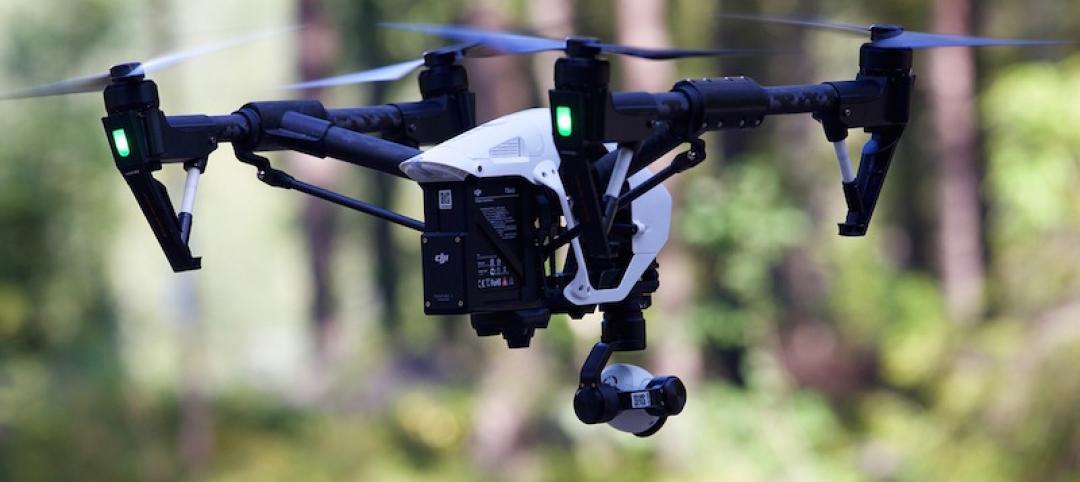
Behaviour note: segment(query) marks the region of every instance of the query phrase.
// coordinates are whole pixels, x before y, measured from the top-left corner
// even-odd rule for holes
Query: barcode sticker
[[[451,210],[453,207],[452,194],[452,190],[439,190],[438,195],[439,208],[442,210]]]
[[[651,404],[650,394],[646,390],[641,392],[636,392],[631,394],[631,408],[636,409],[649,407]]]

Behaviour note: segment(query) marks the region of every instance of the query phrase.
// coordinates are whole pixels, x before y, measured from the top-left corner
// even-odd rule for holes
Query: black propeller
[[[393,81],[404,77],[425,64],[423,59],[415,59],[404,62],[392,64],[372,69],[326,78],[301,82],[283,86],[282,89],[295,90],[331,87],[335,86],[373,82]]]
[[[321,79],[311,80],[283,86],[282,89],[293,90],[330,87],[363,83],[393,81],[403,78],[422,66],[433,67],[437,65],[451,64],[460,60],[477,46],[474,44],[461,44],[426,52],[422,58],[387,65],[371,69]]]
[[[568,41],[528,35],[448,25],[399,23],[381,23],[383,27],[424,33],[455,41],[484,46],[494,51],[478,50],[475,54],[470,50],[467,56],[485,56],[493,54],[528,54],[549,51],[565,51],[568,47]],[[777,51],[754,49],[706,49],[646,48],[607,43],[595,42],[594,46],[604,53],[625,55],[654,60],[666,60],[693,57],[775,53]]]
[[[226,40],[164,55],[134,65],[132,69],[124,75],[130,76],[147,74],[161,71],[180,63],[191,59],[299,29],[301,27],[287,27],[258,33]],[[0,95],[0,100],[4,100],[51,96],[101,91],[110,83],[111,75],[109,71],[101,73],[37,86],[18,91]]]
[[[879,24],[868,26],[847,23],[740,14],[720,14],[719,18],[754,21],[822,29],[857,34],[863,36],[870,35],[870,44],[876,47],[890,49],[917,49],[947,47],[1017,46],[1061,45],[1075,43],[1070,41],[1064,41],[1029,39],[1008,39],[942,34],[908,31],[897,25]]]
[[[448,53],[454,53],[454,62],[466,58],[481,58],[505,55],[520,55],[551,51],[565,51],[568,47],[568,41],[530,35],[447,25],[399,23],[380,23],[383,27],[429,34],[460,43],[456,45],[429,52],[422,58],[333,77],[306,81],[282,87],[291,90],[398,80],[424,65],[431,67],[440,62],[445,62]],[[654,60],[665,60],[694,57],[735,55],[770,54],[779,51],[756,49],[654,49],[596,42],[589,44],[606,53],[632,56]]]

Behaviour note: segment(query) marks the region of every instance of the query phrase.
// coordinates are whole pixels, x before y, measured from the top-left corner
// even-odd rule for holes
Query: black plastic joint
[[[769,110],[770,101],[766,90],[750,78],[743,76],[685,80],[678,82],[672,90],[684,93],[690,100],[691,110],[694,114],[693,124],[697,131],[754,128],[762,123]]]
[[[690,149],[676,156],[670,164],[676,173],[681,173],[698,165],[706,159],[705,142],[699,138],[689,140]]]
[[[205,173],[208,165],[208,157],[203,157],[201,158],[187,161],[183,164],[185,171],[189,170],[193,167],[199,169],[201,174]]]
[[[328,119],[328,114],[325,108],[318,100],[292,100],[282,101],[253,102],[243,106],[235,113],[243,116],[247,121],[250,127],[249,142],[240,147],[256,151],[282,150],[286,148],[275,135],[267,135],[267,133],[281,129],[282,125],[282,120],[286,114],[293,112],[321,119]]]
[[[840,142],[847,139],[848,135],[849,127],[839,120],[836,116],[814,116],[821,121],[827,140],[832,143]]]
[[[259,180],[270,186],[281,188],[290,189],[296,184],[296,179],[288,173],[269,167],[259,169],[257,176]]]

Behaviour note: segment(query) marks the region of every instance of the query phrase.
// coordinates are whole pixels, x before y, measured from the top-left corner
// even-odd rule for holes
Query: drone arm
[[[129,186],[174,272],[200,268],[200,259],[192,256],[188,245],[196,187],[209,155],[221,141],[232,143],[239,157],[260,167],[260,177],[270,184],[295,189],[412,227],[421,226],[418,221],[297,181],[284,185],[292,177],[271,169],[265,159],[258,161],[252,152],[291,149],[322,156],[333,156],[388,173],[404,176],[397,167],[398,163],[419,153],[414,149],[334,126],[324,119],[331,118],[354,127],[388,130],[403,123],[396,106],[337,110],[328,113],[321,103],[309,100],[249,103],[233,114],[218,116],[190,115],[169,117],[160,111],[156,83],[138,76],[118,77],[106,87],[104,94],[107,115],[102,121],[116,166]],[[167,190],[152,174],[166,163],[184,163],[188,175],[179,215],[174,209]],[[294,132],[282,125],[283,119],[289,115]]]
[[[846,236],[864,236],[875,207],[897,144],[907,123],[913,78],[910,74],[910,58],[903,53],[883,53],[863,50],[862,71],[855,80],[816,84],[763,87],[747,77],[732,77],[679,81],[669,93],[613,93],[612,100],[615,111],[623,115],[649,119],[653,122],[653,133],[642,141],[629,170],[634,173],[683,143],[689,142],[708,131],[759,127],[766,116],[810,113],[823,123],[827,139],[834,144],[841,173],[848,217],[840,226],[840,234]],[[851,128],[863,128],[873,137],[864,147],[856,176],[846,152],[845,140]],[[596,167],[601,179],[608,177],[616,165],[617,154],[613,151],[597,161]],[[676,172],[673,166],[661,171],[668,177]]]
[[[392,105],[378,105],[352,108],[328,109],[326,119],[335,126],[362,133],[368,133],[381,132],[399,129],[403,126],[403,118],[401,109]]]
[[[913,78],[910,74],[910,59],[902,52],[877,53],[863,49],[863,69],[855,80],[806,85],[762,87],[745,77],[683,81],[676,85],[674,90],[686,93],[691,101],[691,109],[686,113],[695,131],[719,130],[733,128],[757,127],[767,115],[810,113],[822,122],[828,140],[833,143],[842,175],[842,183],[848,214],[838,233],[844,236],[860,236],[865,234],[882,189],[895,149],[907,123]],[[851,128],[863,128],[872,136],[863,149],[857,175],[853,173],[844,142]]]
[[[400,163],[421,153],[419,150],[393,142],[381,139],[336,126],[325,120],[295,112],[288,112],[282,118],[281,123],[282,129],[273,133],[281,139],[283,144],[291,148],[319,156],[329,156],[357,165],[400,177],[408,178],[399,168]]]
[[[391,131],[402,126],[403,118],[396,106],[380,106],[326,110],[318,100],[254,102],[246,105],[229,118],[241,118],[246,121],[247,129],[231,129],[244,135],[230,139],[238,147],[249,152],[293,150],[319,157],[331,157],[364,167],[401,177],[406,177],[396,165],[402,161],[419,154],[418,150],[401,144],[363,134],[358,130]]]
[[[834,85],[828,84],[812,84],[808,85],[798,85],[767,87],[762,87],[768,100],[767,115],[813,113],[833,109],[840,103],[840,93]]]
[[[242,115],[236,114],[214,116],[190,115],[166,116],[166,121],[170,127],[178,131],[187,132],[198,135],[205,139],[207,144],[211,142],[231,142],[245,139],[250,133],[250,124]]]
[[[653,134],[643,140],[630,168],[630,174],[635,173],[678,146],[691,141],[707,131],[757,127],[767,115],[810,113],[835,107],[840,99],[836,88],[828,84],[763,87],[746,77],[725,78],[686,80],[677,83],[671,92],[661,93],[618,92],[612,94],[612,103],[616,113],[646,116],[654,121]],[[597,170],[605,175],[614,167],[615,153],[609,153],[597,162]]]
[[[417,155],[420,151],[401,145],[335,126],[323,119],[295,112],[284,112],[275,124],[279,126],[263,133],[253,147],[249,144],[234,143],[234,151],[239,160],[257,167],[259,179],[270,186],[294,190],[416,230],[423,230],[425,225],[421,221],[296,179],[292,176],[271,166],[269,160],[255,154],[254,150],[272,150],[260,148],[261,142],[279,149],[290,149],[318,156],[330,156],[363,166],[392,174],[403,175],[397,167],[400,162]]]

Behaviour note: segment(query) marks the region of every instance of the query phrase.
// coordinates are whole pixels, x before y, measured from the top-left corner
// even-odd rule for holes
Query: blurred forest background
[[[670,187],[677,196],[674,237],[661,257],[662,286],[648,315],[650,349],[619,359],[683,377],[691,392],[687,410],[649,440],[577,422],[570,407],[578,366],[599,334],[599,319],[554,319],[527,350],[508,351],[501,339],[474,337],[466,319],[422,316],[417,234],[262,184],[225,149],[214,156],[200,190],[192,245],[206,268],[174,276],[114,168],[101,130],[102,100],[98,94],[6,102],[0,124],[0,481],[511,480],[1080,481],[1080,99],[1080,52],[1066,48],[921,51],[915,118],[903,142],[868,237],[840,239],[835,228],[845,212],[834,159],[819,126],[808,117],[772,118],[755,131],[709,136],[709,161]],[[441,44],[429,37],[374,28],[376,21],[457,22],[486,27],[528,29],[550,36],[584,34],[644,46],[793,48],[794,55],[660,63],[615,59],[615,82],[621,89],[663,91],[683,76],[747,75],[770,85],[850,79],[857,70],[859,39],[830,33],[718,20],[720,11],[901,23],[912,29],[1016,37],[1080,38],[1080,3],[1058,0],[747,1],[237,0],[8,0],[0,4],[0,85],[3,91],[101,70],[109,65],[262,29],[304,22],[303,33],[222,52],[156,76],[166,113],[228,113],[247,101],[283,98],[282,84],[405,60]],[[482,120],[546,102],[553,55],[468,61]],[[420,216],[417,187],[310,156],[280,155],[273,160],[306,180]],[[418,98],[412,76],[407,81],[302,93],[338,107]],[[177,168],[165,180],[177,189],[183,179]]]

